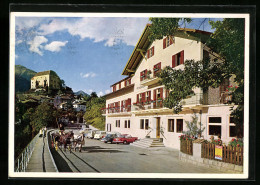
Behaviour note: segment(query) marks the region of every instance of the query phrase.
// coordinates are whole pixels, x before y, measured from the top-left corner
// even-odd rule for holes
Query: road
[[[71,154],[69,151],[64,152],[64,151],[59,149],[57,152],[53,149],[51,149],[56,163],[58,168],[60,172],[76,172],[107,173],[223,173],[220,171],[215,169],[204,167],[196,166],[192,164],[183,162],[178,159],[179,151],[165,147],[166,148],[156,148],[146,149],[135,147],[130,145],[116,144],[107,144],[100,141],[99,140],[85,139],[86,143],[82,148],[82,152],[74,152],[73,150]],[[76,129],[75,133],[76,135],[78,131]]]

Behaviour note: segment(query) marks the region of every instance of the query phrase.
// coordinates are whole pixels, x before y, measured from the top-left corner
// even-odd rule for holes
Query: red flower
[[[238,86],[235,86],[235,88],[238,88]]]
[[[236,140],[234,139],[233,137],[232,141]]]
[[[237,144],[237,148],[238,147],[241,145]]]

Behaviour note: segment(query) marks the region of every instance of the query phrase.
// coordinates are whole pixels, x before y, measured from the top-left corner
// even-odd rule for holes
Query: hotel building
[[[174,114],[172,109],[167,108],[163,106],[163,99],[168,96],[168,91],[159,83],[159,79],[156,75],[162,69],[167,66],[177,69],[184,69],[184,61],[192,59],[196,61],[201,60],[207,56],[211,58],[216,57],[214,53],[210,52],[209,48],[205,46],[205,43],[211,33],[199,30],[191,29],[179,29],[177,33],[172,37],[164,37],[163,39],[150,42],[148,38],[150,25],[148,24],[145,28],[130,57],[121,75],[126,75],[127,77],[111,86],[112,92],[106,95],[106,107],[103,111],[103,115],[106,116],[106,131],[112,131],[129,134],[137,137],[141,139],[150,136],[150,138],[162,138],[163,144],[168,147],[179,149],[180,145],[179,137],[186,129],[186,121],[191,121],[194,114],[195,113],[205,129],[202,134],[204,138],[209,140],[212,135],[216,138],[219,134],[223,142],[227,144],[235,135],[235,126],[230,115],[230,109],[231,105],[226,104],[230,97],[226,92],[226,88],[230,85],[234,85],[232,78],[227,80],[218,88],[210,88],[205,93],[199,88],[194,89],[195,95],[188,97],[180,102],[184,109],[178,114]]]

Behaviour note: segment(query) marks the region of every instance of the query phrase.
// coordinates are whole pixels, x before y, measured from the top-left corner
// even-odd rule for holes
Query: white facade
[[[114,131],[126,134],[130,134],[139,138],[145,138],[146,135],[150,135],[151,138],[163,138],[164,145],[170,147],[178,149],[180,148],[179,136],[183,134],[182,132],[186,130],[186,125],[185,121],[191,121],[194,112],[202,123],[202,127],[206,127],[203,133],[204,139],[210,139],[212,133],[216,136],[221,132],[221,140],[227,144],[232,138],[229,134],[229,127],[235,124],[229,123],[230,111],[230,106],[220,101],[212,104],[202,102],[204,95],[201,89],[194,89],[196,95],[188,98],[182,102],[183,106],[183,111],[178,114],[174,114],[173,110],[163,107],[160,98],[164,99],[167,95],[166,89],[158,84],[158,78],[153,76],[155,65],[160,63],[161,69],[167,66],[173,67],[174,60],[176,69],[183,69],[183,61],[193,59],[196,61],[203,59],[203,43],[197,40],[189,39],[188,36],[184,37],[175,36],[172,44],[165,48],[165,39],[157,40],[148,46],[143,54],[146,54],[146,59],[142,54],[142,59],[138,61],[133,60],[135,54],[142,51],[137,49],[145,36],[145,30],[126,66],[123,73],[129,69],[126,68],[135,62],[139,63],[131,76],[111,86],[113,93],[106,95],[106,108],[103,115],[106,116],[106,131]],[[147,55],[152,47],[154,55]],[[145,70],[152,72],[149,79]],[[141,80],[140,76],[144,74],[147,78]],[[169,125],[174,125],[173,129],[169,129]],[[131,84],[124,85],[129,81],[131,79]],[[215,93],[220,95],[219,90]],[[209,91],[208,96],[212,96]],[[179,57],[180,61],[176,58]],[[176,63],[177,61],[181,63]]]
[[[85,112],[86,110],[86,105],[78,103],[74,104],[73,103],[73,108],[76,109],[74,110],[78,112],[81,111]]]

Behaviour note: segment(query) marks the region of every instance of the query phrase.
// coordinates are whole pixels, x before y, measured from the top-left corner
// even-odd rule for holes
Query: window
[[[131,84],[131,78],[126,80],[125,81],[125,86],[127,86]]]
[[[174,132],[174,119],[168,119],[168,132]]]
[[[209,125],[209,135],[220,136],[221,136],[221,125]]]
[[[209,123],[221,123],[221,117],[209,117]]]
[[[236,130],[235,126],[229,126],[229,137],[235,137],[236,135]]]
[[[229,125],[230,123],[229,128],[229,137],[233,137],[237,136],[236,132],[236,128],[234,122],[234,117],[231,117],[230,115],[229,120]]]
[[[153,69],[154,73],[154,77],[158,76],[156,75],[160,73],[161,69],[161,62],[159,63],[153,66],[155,67]]]
[[[182,133],[183,131],[183,119],[177,119],[177,133]]]
[[[173,68],[179,65],[184,64],[184,50],[172,56],[172,66]]]
[[[163,39],[163,48],[164,50],[167,46],[168,47],[175,42],[175,41],[174,37],[169,36]]]
[[[152,48],[148,49],[147,54],[147,58],[151,58],[154,54],[154,45]]]
[[[128,128],[130,128],[130,120],[128,120]]]
[[[113,88],[113,92],[116,91],[116,85],[114,85]]]
[[[120,120],[116,120],[116,127],[120,127]]]
[[[149,119],[145,119],[145,130],[148,130],[149,126]]]
[[[141,119],[140,122],[140,129],[144,129],[144,119]]]
[[[125,120],[125,127],[123,128],[127,128],[127,120]]]
[[[147,69],[141,72],[140,73],[140,81],[142,81],[146,79],[147,77]]]

